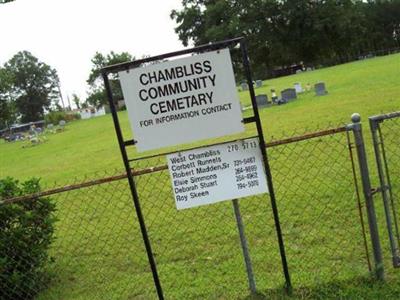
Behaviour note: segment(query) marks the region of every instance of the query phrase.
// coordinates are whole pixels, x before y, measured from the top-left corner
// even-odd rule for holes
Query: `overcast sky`
[[[57,69],[61,82],[61,89],[64,97],[76,93],[84,100],[87,95],[87,88],[86,82],[91,66],[91,59],[97,50],[106,54],[112,50],[116,52],[127,51],[139,59],[143,55],[154,55],[177,50],[183,48],[174,31],[175,23],[169,17],[170,11],[181,7],[181,0],[18,0],[5,4],[0,4],[0,64],[2,65],[19,51],[27,50],[44,62]]]

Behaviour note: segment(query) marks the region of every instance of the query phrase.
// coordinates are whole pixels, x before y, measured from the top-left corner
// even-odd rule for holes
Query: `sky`
[[[174,31],[175,23],[169,16],[172,9],[181,9],[181,0],[33,0],[14,0],[16,1],[0,5],[0,64],[2,65],[19,51],[28,50],[41,61],[56,69],[60,78],[62,95],[65,99],[75,93],[80,97],[82,101],[86,98],[88,89],[86,81],[92,65],[91,60],[97,50],[105,54],[111,51],[118,52],[127,51],[138,59],[145,55],[155,55],[178,50],[184,48]]]

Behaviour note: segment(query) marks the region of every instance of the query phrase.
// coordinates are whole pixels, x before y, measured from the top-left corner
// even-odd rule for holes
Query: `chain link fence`
[[[312,287],[333,282],[349,281],[369,274],[369,260],[363,218],[364,207],[360,203],[354,180],[355,169],[352,160],[352,137],[343,127],[309,134],[296,135],[268,142],[267,147],[290,272],[295,292],[307,297]],[[50,299],[153,299],[157,298],[126,176],[107,173],[99,179],[74,182],[69,185],[30,196],[19,197],[3,201],[2,206],[13,206],[36,201],[40,195],[56,205],[54,239],[48,252],[50,258],[43,270],[47,275],[35,290],[28,291],[25,298]],[[166,299],[244,299],[249,296],[247,277],[232,201],[227,201],[180,211],[176,210],[165,156],[159,156],[133,162],[133,168],[141,205]],[[264,194],[240,199],[239,204],[257,288],[261,294],[272,294],[282,289],[285,283],[269,196]],[[19,291],[6,294],[0,290],[0,299],[19,299]]]
[[[354,143],[351,136],[345,131],[292,143],[285,144],[271,148],[270,153],[271,166],[277,193],[278,205],[281,216],[281,222],[285,237],[288,259],[294,286],[310,286],[321,284],[328,278],[333,281],[345,281],[360,275],[368,271],[369,261],[368,251],[366,251],[366,236],[364,224],[364,209],[360,203],[359,195],[353,178],[354,166],[352,162],[352,148]]]
[[[151,273],[149,271],[144,249],[127,181],[120,179],[126,176],[120,175],[84,182],[72,182],[70,186],[48,191],[55,194],[48,196],[52,202],[56,204],[56,218],[54,238],[49,251],[50,259],[44,271],[48,274],[38,286],[40,292],[33,290],[30,295],[36,295],[37,299],[109,299],[154,298]],[[10,295],[4,294],[0,291],[0,299],[18,299],[17,293]],[[27,198],[20,202],[37,200]]]

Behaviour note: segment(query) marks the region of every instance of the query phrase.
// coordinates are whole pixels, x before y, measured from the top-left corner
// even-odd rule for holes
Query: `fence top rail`
[[[382,122],[382,121],[395,118],[400,117],[400,111],[396,112],[395,112],[384,114],[378,115],[369,117],[370,122]]]
[[[79,183],[56,188],[36,193],[20,196],[15,197],[2,200],[0,198],[0,205],[5,204],[11,204],[19,202],[33,200],[38,198],[52,195],[60,193],[79,189],[97,185],[108,183],[119,180],[127,178],[126,172],[121,174],[87,181]],[[139,170],[136,171],[132,170],[132,175],[137,176],[160,171],[168,168],[167,164],[166,165],[158,166]]]
[[[302,141],[323,136],[325,136],[334,134],[347,131],[349,127],[344,126],[340,127],[331,129],[323,130],[315,132],[293,137],[275,141],[270,142],[265,144],[266,148],[287,144]]]
[[[50,196],[56,194],[79,189],[88,187],[112,182],[120,180],[127,178],[126,173],[122,173],[117,175],[86,181],[79,183],[55,188],[32,194],[24,195],[1,200],[0,201],[0,205],[4,205],[16,203],[24,201],[30,201],[42,197]],[[265,148],[269,148],[301,141],[308,140],[314,138],[330,135],[342,132],[348,130],[346,126],[325,130],[315,132],[293,137],[270,142],[265,144]],[[168,164],[136,170],[131,169],[133,176],[139,176],[168,169]]]

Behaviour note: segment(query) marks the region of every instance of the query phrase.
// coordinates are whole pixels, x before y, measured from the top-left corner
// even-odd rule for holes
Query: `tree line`
[[[264,79],[273,75],[273,70],[301,63],[312,66],[341,63],[352,60],[367,53],[400,47],[400,0],[278,0],[182,0],[182,9],[172,11],[170,16],[176,23],[175,31],[184,45],[194,44],[195,46],[221,40],[242,36],[246,37],[248,44],[253,71],[257,77]]]
[[[68,103],[64,103],[60,89],[60,82],[56,69],[41,61],[28,51],[20,51],[2,66],[0,66],[0,130],[9,127],[15,123],[22,123],[43,120],[46,113],[54,111],[68,111],[72,109],[68,98]],[[98,107],[107,103],[107,98],[100,75],[100,69],[105,66],[133,60],[133,56],[126,52],[118,53],[112,51],[108,54],[104,55],[101,53],[97,52],[92,59],[92,67],[87,82],[89,86],[89,90],[87,98],[82,101],[76,94],[72,94],[72,101],[78,109],[91,106]],[[118,100],[122,99],[122,92],[116,77],[111,79],[111,85],[114,92],[114,98]]]
[[[171,12],[170,16],[176,24],[175,30],[184,46],[204,44],[240,36],[246,37],[254,76],[263,79],[273,76],[276,69],[283,69],[294,64],[303,64],[312,66],[341,63],[351,60],[366,53],[400,47],[400,0],[278,0],[182,0],[182,8]],[[41,120],[47,112],[71,109],[70,104],[65,107],[60,90],[60,85],[57,71],[27,51],[20,51],[0,68],[0,130],[16,122],[27,122]],[[107,54],[96,52],[91,61],[92,65],[87,82],[89,86],[88,95],[83,104],[77,95],[72,95],[72,99],[77,108],[90,106],[97,107],[108,103],[100,73],[102,67],[134,60],[134,56],[126,52],[117,53],[112,51]],[[115,74],[109,81],[116,101],[124,98],[117,77]],[[234,64],[239,65],[240,57],[233,52]]]

